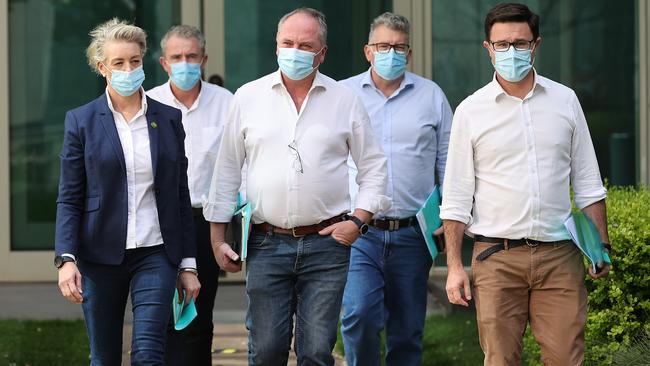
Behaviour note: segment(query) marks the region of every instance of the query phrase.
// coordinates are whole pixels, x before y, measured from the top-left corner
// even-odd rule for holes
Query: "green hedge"
[[[613,266],[608,277],[598,280],[593,280],[587,275],[586,285],[589,292],[589,311],[586,329],[585,365],[612,365],[616,355],[628,352],[635,344],[635,339],[650,333],[650,191],[644,187],[636,188],[626,187],[609,187],[607,202],[609,236],[613,249]],[[539,348],[528,331],[524,344],[529,354],[537,355],[526,360],[528,365],[542,365],[539,361]]]

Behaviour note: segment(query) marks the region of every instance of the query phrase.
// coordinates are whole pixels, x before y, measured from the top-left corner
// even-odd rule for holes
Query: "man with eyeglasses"
[[[243,86],[235,93],[217,160],[207,205],[204,210],[207,219],[212,222],[212,243],[215,256],[222,268],[231,272],[240,270],[241,264],[224,237],[225,227],[232,217],[243,162],[248,165],[246,195],[253,207],[251,236],[248,243],[246,286],[249,303],[245,326],[249,329],[249,365],[286,365],[296,318],[294,350],[300,365],[334,365],[332,350],[336,341],[338,318],[348,270],[350,247],[366,230],[373,213],[387,208],[391,201],[385,196],[386,178],[386,158],[374,137],[368,116],[360,99],[352,91],[317,71],[327,55],[325,16],[320,12],[309,8],[299,8],[283,16],[278,23],[276,52],[279,70]],[[348,217],[350,207],[347,160],[350,155],[359,169],[357,179],[360,187],[353,214]]]
[[[541,347],[542,359],[545,365],[582,365],[584,358],[584,326],[586,321],[587,303],[582,255],[572,242],[563,224],[571,214],[570,188],[573,188],[575,204],[594,222],[605,248],[608,244],[605,193],[586,120],[577,97],[571,89],[539,75],[532,66],[540,46],[539,17],[523,4],[498,4],[488,12],[485,21],[485,46],[496,71],[493,80],[461,103],[456,110],[451,133],[441,211],[447,243],[448,276],[446,290],[450,302],[465,306],[474,297],[476,304],[480,343],[485,355],[485,365],[520,365],[523,335],[528,324]],[[473,290],[460,259],[463,231],[474,238],[472,266]],[[602,270],[596,274],[589,267],[589,275],[595,279],[608,275],[609,266],[601,262]]]
[[[409,21],[405,17],[387,12],[377,17],[371,24],[368,44],[364,48],[365,56],[372,66],[365,73],[340,81],[360,96],[370,116],[372,126],[388,158],[388,185],[386,193],[393,201],[391,208],[377,213],[371,222],[369,232],[358,240],[352,248],[350,266],[343,302],[342,333],[348,365],[380,365],[380,331],[386,329],[385,365],[421,365],[422,337],[427,301],[427,280],[432,261],[415,215],[438,183],[442,185],[452,116],[451,109],[443,91],[433,82],[406,71],[412,52],[409,46]],[[356,191],[356,167],[351,163],[351,191]]]

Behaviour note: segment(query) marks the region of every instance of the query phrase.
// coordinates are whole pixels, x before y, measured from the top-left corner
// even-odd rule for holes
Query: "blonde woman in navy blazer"
[[[141,86],[143,80],[142,59],[146,51],[146,34],[142,29],[114,18],[98,27],[90,33],[92,39],[87,51],[89,66],[107,80],[106,92],[90,103],[70,111],[66,114],[56,221],[55,264],[59,270],[59,286],[63,296],[73,302],[82,304],[91,348],[91,365],[121,365],[122,329],[127,295],[131,295],[133,311],[132,365],[163,365],[166,328],[169,319],[174,288],[185,290],[189,298],[197,298],[200,286],[196,276],[194,231],[187,181],[187,161],[184,151],[184,136],[180,111],[146,97]]]

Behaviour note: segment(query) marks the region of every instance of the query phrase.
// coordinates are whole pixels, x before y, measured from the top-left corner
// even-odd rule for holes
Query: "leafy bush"
[[[609,187],[607,203],[609,237],[613,248],[612,258],[613,266],[608,277],[598,280],[593,280],[587,276],[586,284],[589,294],[589,310],[586,328],[585,365],[612,365],[615,358],[628,353],[638,344],[638,337],[650,333],[650,267],[650,191],[643,186],[637,189],[630,187]],[[538,347],[531,334],[527,333],[524,344],[529,354],[538,353]],[[527,360],[529,366],[540,365],[538,356],[535,360]]]

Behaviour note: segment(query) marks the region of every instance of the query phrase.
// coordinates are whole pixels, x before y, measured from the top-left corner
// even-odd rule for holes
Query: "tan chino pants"
[[[584,357],[584,330],[587,308],[587,294],[584,282],[585,270],[580,251],[569,241],[565,243],[533,247],[523,246],[495,253],[483,261],[476,261],[475,256],[494,244],[475,242],[472,263],[473,291],[476,302],[480,343],[485,355],[484,365],[495,366],[521,366],[522,340],[528,322],[541,349],[543,363],[548,366],[565,366],[582,365]]]

